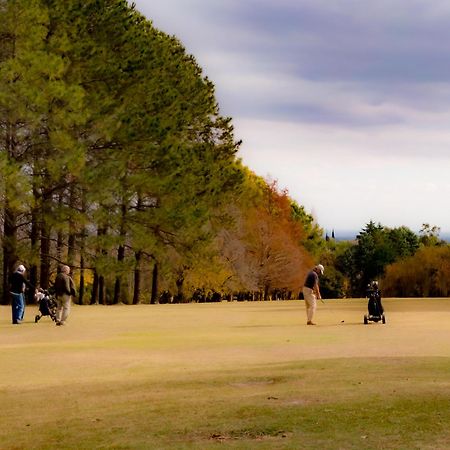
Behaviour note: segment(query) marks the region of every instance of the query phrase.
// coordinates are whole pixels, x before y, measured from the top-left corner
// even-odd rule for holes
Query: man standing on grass
[[[313,319],[315,312],[316,308],[316,304],[317,298],[321,300],[321,296],[319,286],[319,275],[323,275],[324,271],[324,265],[318,264],[308,273],[304,283],[303,292],[306,310],[307,318],[307,325],[315,325]]]
[[[60,272],[56,277],[54,285],[57,304],[56,321],[56,325],[60,326],[65,324],[70,312],[71,302],[71,296],[76,295],[75,286],[73,281],[71,277],[69,276],[70,272],[70,266],[64,265],[60,267]]]
[[[11,303],[12,309],[12,324],[21,324],[23,320],[25,309],[25,305],[24,294],[26,287],[34,288],[25,278],[24,276],[26,269],[22,264],[17,267],[15,272],[11,275],[10,280],[10,292],[12,299]]]

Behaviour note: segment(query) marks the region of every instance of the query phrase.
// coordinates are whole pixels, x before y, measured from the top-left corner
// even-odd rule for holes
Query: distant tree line
[[[71,265],[79,288],[78,303],[122,303],[157,302],[169,294],[176,302],[191,299],[195,292],[213,290],[222,296],[244,291],[261,300],[275,295],[296,296],[308,268],[322,245],[322,232],[308,213],[273,182],[262,180],[244,167],[236,156],[240,144],[234,138],[231,120],[220,115],[212,82],[205,77],[194,58],[187,54],[178,40],[156,29],[125,0],[0,0],[0,186],[1,300],[8,303],[8,278],[18,263],[25,263],[31,284],[49,288],[60,263]]]
[[[339,242],[328,240],[321,255],[321,259],[328,269],[321,282],[323,294],[329,298],[356,297],[364,297],[369,281],[379,280],[383,295],[402,297],[446,297],[450,295],[450,246],[439,238],[440,228],[424,223],[418,235],[406,227],[390,228],[370,221],[361,231],[353,242]]]

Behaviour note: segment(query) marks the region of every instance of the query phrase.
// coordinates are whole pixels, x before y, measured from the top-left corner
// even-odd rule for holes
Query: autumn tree
[[[304,224],[293,216],[292,201],[289,197],[288,192],[280,190],[275,181],[267,182],[249,173],[248,178],[248,189],[240,199],[240,204],[234,205],[234,209],[230,210],[235,222],[235,230],[227,230],[223,236],[223,255],[232,266],[235,273],[239,275],[239,280],[244,289],[260,292],[263,298],[268,298],[279,290],[293,296],[297,296],[307,270],[312,263],[312,258],[302,244],[305,234]]]
[[[387,266],[385,275],[382,280],[383,294],[387,296],[404,297],[448,297],[450,294],[450,245],[440,246],[428,246],[420,248],[414,255]]]

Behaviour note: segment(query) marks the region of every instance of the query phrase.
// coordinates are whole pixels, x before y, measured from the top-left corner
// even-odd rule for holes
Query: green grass
[[[68,326],[58,328],[46,318],[34,325],[34,308],[27,308],[28,322],[17,327],[9,324],[9,308],[0,308],[0,449],[250,449],[450,449],[450,391],[450,300],[384,300],[388,323],[364,326],[361,321],[367,305],[363,300],[330,301],[320,307],[317,314],[318,327],[305,327],[303,302],[229,303],[205,305],[177,305],[93,307],[74,307]]]

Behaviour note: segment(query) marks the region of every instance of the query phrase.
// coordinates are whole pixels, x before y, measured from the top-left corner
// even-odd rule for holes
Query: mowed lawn
[[[450,449],[450,299],[383,299],[388,324],[362,324],[368,303],[364,300],[346,300],[330,300],[318,305],[315,327],[305,325],[304,303],[300,301],[170,305],[106,306],[74,306],[68,326],[56,327],[47,316],[35,325],[36,307],[26,307],[25,323],[14,327],[10,322],[10,307],[0,307],[0,449],[318,449]]]

